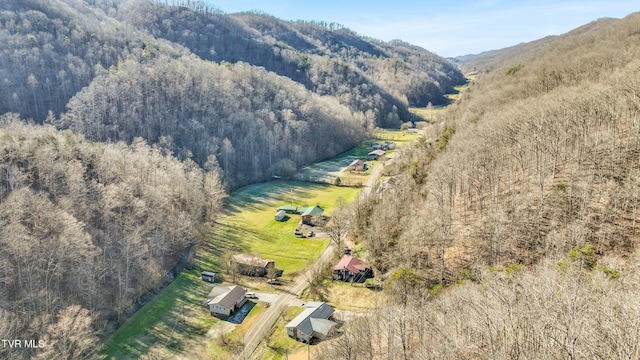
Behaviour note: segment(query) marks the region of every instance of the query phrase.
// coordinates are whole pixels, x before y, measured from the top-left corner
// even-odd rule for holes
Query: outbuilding
[[[285,205],[286,206],[281,206],[277,208],[277,211],[284,211],[288,214],[293,214],[297,213],[297,207],[292,205],[287,206]]]
[[[246,254],[237,254],[231,256],[231,265],[240,273],[248,276],[261,277],[265,276],[271,271],[277,275],[275,276],[281,276],[283,270],[276,269],[274,260],[264,259],[259,257]]]
[[[209,282],[214,283],[217,276],[217,273],[208,271],[202,271],[201,274],[201,280]]]
[[[351,171],[355,171],[360,172],[366,170],[366,165],[363,160],[357,159],[353,161],[352,161],[347,168],[348,169]]]
[[[386,153],[385,151],[381,150],[375,150],[368,153],[368,159],[371,160],[380,160]]]
[[[278,221],[282,221],[285,217],[287,213],[283,210],[279,210],[276,214],[275,216],[275,220]]]

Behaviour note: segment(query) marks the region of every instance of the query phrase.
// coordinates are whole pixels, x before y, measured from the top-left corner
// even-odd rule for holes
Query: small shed
[[[275,220],[278,221],[282,221],[285,217],[287,213],[283,210],[279,210],[276,214],[275,216]]]
[[[202,271],[201,274],[201,280],[209,282],[214,283],[217,275],[217,273],[208,271]]]

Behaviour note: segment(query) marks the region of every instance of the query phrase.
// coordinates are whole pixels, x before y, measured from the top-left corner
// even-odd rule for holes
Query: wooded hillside
[[[347,151],[375,126],[396,127],[409,117],[408,106],[442,103],[445,93],[465,80],[453,64],[423,49],[399,42],[387,43],[362,37],[343,27],[321,23],[287,22],[265,15],[251,13],[228,15],[196,1],[98,0],[86,2],[75,0],[28,0],[5,5],[0,16],[0,78],[0,113],[11,111],[41,123],[47,119],[61,128],[73,128],[94,141],[130,141],[137,136],[163,147],[181,159],[192,159],[202,167],[212,155],[211,169],[217,161],[226,172],[223,178],[232,188],[276,175],[290,175],[297,167]],[[268,155],[254,157],[255,149],[267,149]],[[311,138],[318,139],[312,144],[303,143]],[[195,80],[188,84],[183,78]]]
[[[408,358],[578,358],[638,354],[627,335],[639,333],[640,327],[625,320],[638,317],[631,293],[636,283],[638,221],[640,133],[640,81],[638,77],[640,48],[640,14],[633,14],[621,20],[602,20],[563,35],[522,46],[493,54],[491,59],[468,65],[480,70],[475,80],[428,130],[428,135],[395,159],[394,167],[388,171],[395,179],[375,196],[354,206],[354,232],[379,270],[390,278],[391,308],[379,313],[374,320],[385,324],[373,344],[382,343],[375,354],[363,349],[353,352],[368,358],[384,358],[391,347]],[[419,289],[410,300],[393,298],[402,285]],[[425,301],[443,288],[433,301]]]
[[[0,334],[2,339],[42,339],[47,349],[22,351],[4,346],[0,351],[2,358],[87,358],[100,346],[99,337],[107,336],[168,279],[207,232],[228,188],[294,173],[299,167],[349,150],[378,126],[397,126],[408,118],[408,106],[442,102],[442,94],[464,81],[460,72],[449,62],[419,48],[399,42],[387,43],[363,37],[343,27],[321,23],[286,22],[261,14],[224,14],[198,1],[96,0],[28,0],[0,2],[0,221]]]
[[[0,286],[0,333],[4,339],[43,339],[47,345],[42,353],[7,347],[0,348],[0,358],[28,358],[36,355],[45,357],[81,358],[93,352],[99,344],[97,334],[110,332],[148,292],[157,289],[167,280],[171,270],[201,238],[205,221],[213,219],[225,192],[215,172],[205,173],[193,162],[182,163],[145,144],[142,139],[134,139],[133,145],[92,143],[69,131],[59,132],[50,127],[23,125],[16,116],[6,115],[0,118],[0,215]]]

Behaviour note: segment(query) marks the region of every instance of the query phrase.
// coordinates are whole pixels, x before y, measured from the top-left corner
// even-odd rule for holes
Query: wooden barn
[[[231,264],[236,267],[236,270],[240,273],[244,275],[258,277],[263,277],[272,271],[278,276],[282,275],[282,271],[275,268],[275,263],[273,260],[263,259],[259,257],[246,254],[237,254],[231,256]]]

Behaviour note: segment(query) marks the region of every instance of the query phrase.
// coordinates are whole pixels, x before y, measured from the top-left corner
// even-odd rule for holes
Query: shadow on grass
[[[232,200],[228,202],[223,213],[228,216],[245,211],[261,210],[270,207],[274,207],[274,214],[279,203],[288,203],[301,204],[305,202],[305,198],[309,197],[312,192],[317,192],[328,186],[324,184],[313,184],[304,182],[282,181],[270,182],[250,185],[242,188],[232,194]]]

